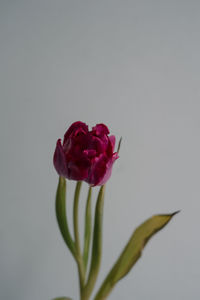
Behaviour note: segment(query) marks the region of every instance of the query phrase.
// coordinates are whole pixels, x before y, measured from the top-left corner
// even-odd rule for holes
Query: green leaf
[[[90,269],[87,282],[84,288],[83,293],[83,299],[88,299],[94,288],[99,271],[102,253],[102,231],[103,211],[104,199],[105,185],[100,188],[96,204],[95,213],[95,219],[93,237],[92,253]]]
[[[75,249],[74,242],[71,237],[71,235],[69,231],[67,220],[66,209],[66,179],[60,176],[56,195],[56,203],[55,207],[56,211],[56,215],[57,219],[61,234],[62,234],[63,238],[71,252],[75,257]]]
[[[165,226],[177,212],[166,215],[156,215],[150,218],[138,227],[134,232],[126,246],[118,259],[101,286],[94,300],[100,300],[105,299],[109,294],[117,282],[125,276],[131,269],[140,257],[143,249],[146,244],[151,237]]]
[[[85,224],[84,241],[83,257],[84,265],[84,269],[86,270],[87,268],[89,252],[91,237],[92,218],[91,215],[91,202],[92,188],[90,185],[88,192],[86,208],[85,215]]]
[[[65,297],[61,297],[53,299],[54,300],[73,300],[71,298]]]
[[[117,153],[119,153],[121,145],[122,140],[122,136],[119,141],[117,149]]]

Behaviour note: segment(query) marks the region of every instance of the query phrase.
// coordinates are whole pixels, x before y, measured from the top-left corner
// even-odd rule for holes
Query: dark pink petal
[[[81,150],[81,151],[85,150],[89,148],[90,141],[91,137],[90,139],[90,134],[88,133],[84,134],[81,134],[74,137],[73,138],[73,142],[77,145],[78,145]]]
[[[69,179],[76,180],[78,181],[83,180],[85,181],[88,177],[88,173],[90,165],[90,161],[86,158],[83,158],[77,161],[71,161],[68,163],[69,175]]]
[[[96,126],[92,128],[92,134],[96,134],[94,135],[99,136],[108,135],[109,133],[109,131],[106,125],[102,124],[97,124]]]
[[[90,140],[88,147],[90,149],[95,149],[97,153],[97,156],[105,152],[107,148],[108,143],[108,139],[105,135],[105,140],[103,140],[99,137],[91,135]]]
[[[107,155],[110,159],[113,155],[113,154],[115,143],[115,137],[114,136],[110,136],[109,138],[108,136],[109,140],[106,153],[107,153]]]
[[[114,153],[112,159],[108,161],[107,165],[106,166],[106,171],[104,175],[98,183],[97,185],[101,185],[100,186],[105,184],[107,182],[111,175],[112,171],[113,164],[118,157],[119,157],[117,153]]]
[[[54,154],[53,160],[54,164],[54,166],[59,175],[67,178],[68,176],[68,171],[67,167],[65,154],[63,148],[61,144],[61,140],[60,138],[57,142],[56,148]]]
[[[84,151],[87,150],[88,150],[87,143],[87,135],[81,135],[83,136],[79,136],[70,138],[69,137],[66,143],[63,147],[67,158],[67,161],[71,161],[69,160],[75,161],[79,160],[83,157],[85,157]]]
[[[88,132],[88,127],[85,123],[78,121],[76,122],[75,122],[71,125],[67,131],[64,136],[64,140],[63,144],[65,144],[68,138],[72,136],[76,136],[78,133],[87,134]]]
[[[112,151],[114,151],[115,145],[115,140],[116,140],[114,135],[112,135],[108,137],[110,141],[112,147]]]
[[[107,157],[103,154],[102,154],[98,157],[96,157],[91,167],[87,181],[90,185],[94,186],[98,185],[100,181],[101,181],[104,176],[106,172]]]
[[[88,149],[90,150],[84,150],[83,153],[86,157],[91,158],[95,157],[97,153],[96,150],[92,149]]]

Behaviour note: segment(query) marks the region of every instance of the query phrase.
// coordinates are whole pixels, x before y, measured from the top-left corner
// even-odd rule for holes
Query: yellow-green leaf
[[[109,294],[117,282],[125,276],[131,269],[140,257],[143,249],[146,244],[151,237],[165,226],[177,212],[172,214],[162,215],[156,215],[152,217],[147,220],[136,229],[115,264],[104,281],[102,285],[96,295],[95,300],[101,300],[105,299]]]
[[[54,300],[73,300],[71,298],[65,297],[61,297],[53,299]]]

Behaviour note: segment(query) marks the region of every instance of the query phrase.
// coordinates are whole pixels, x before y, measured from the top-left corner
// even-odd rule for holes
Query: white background
[[[136,226],[155,213],[167,213],[181,209],[181,213],[175,217],[167,227],[149,242],[141,259],[127,277],[118,284],[109,298],[111,300],[154,300],[179,300],[198,299],[200,294],[200,271],[199,256],[200,250],[199,227],[200,194],[199,187],[200,163],[200,141],[199,136],[200,116],[200,2],[194,0],[142,1],[119,1],[115,0],[89,1],[46,0],[22,1],[0,0],[0,129],[1,155],[0,202],[0,298],[4,300],[47,300],[63,295],[78,299],[78,282],[76,266],[59,233],[54,213],[54,199],[58,177],[51,162],[57,138],[62,138],[65,131],[72,122],[80,120],[92,126],[101,122],[108,125],[112,134],[123,137],[120,158],[115,164],[112,176],[107,185],[105,204],[103,258],[98,287]],[[69,182],[69,219],[71,215],[71,199],[75,183]],[[81,210],[85,201],[83,196]]]

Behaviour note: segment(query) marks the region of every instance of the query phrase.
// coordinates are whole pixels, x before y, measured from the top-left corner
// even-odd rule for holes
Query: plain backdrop
[[[161,300],[179,300],[198,299],[200,294],[200,247],[199,230],[200,192],[199,188],[200,168],[200,57],[200,1],[170,0],[129,0],[74,1],[60,0],[0,0],[0,152],[0,195],[0,300],[48,300],[63,295],[78,300],[78,280],[76,266],[59,233],[55,217],[54,202],[58,176],[53,167],[52,158],[57,138],[61,138],[72,122],[79,120],[86,122],[90,127],[102,122],[109,126],[111,133],[123,138],[119,159],[114,166],[112,176],[107,185],[104,218],[103,260],[96,290],[115,261],[135,227],[155,213],[166,213],[181,210],[168,226],[151,240],[145,249],[143,255],[129,275],[118,284],[110,296],[109,300]],[[71,227],[71,213],[74,182],[69,182],[68,211]],[[87,185],[84,183],[80,212],[82,217]],[[94,197],[99,189],[94,188]]]

